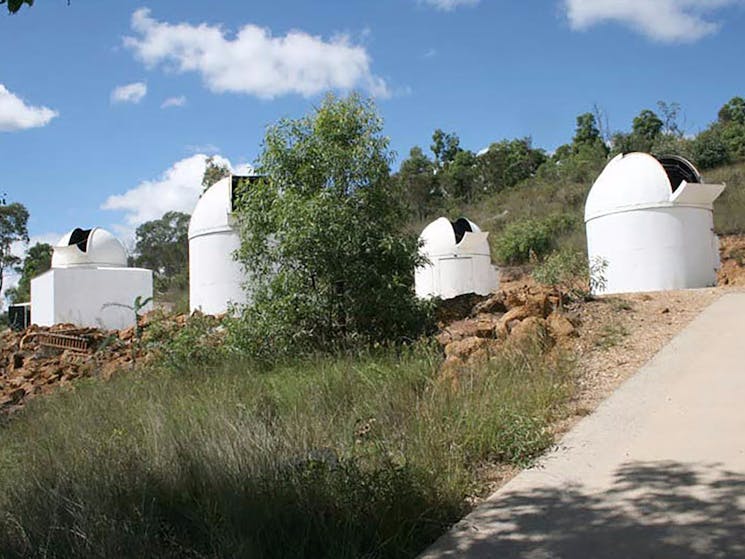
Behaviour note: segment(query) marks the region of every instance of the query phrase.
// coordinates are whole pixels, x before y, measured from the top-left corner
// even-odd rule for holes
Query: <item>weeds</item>
[[[202,368],[145,370],[104,382],[79,382],[77,390],[35,400],[9,423],[1,426],[0,476],[0,557],[302,557],[413,557],[465,513],[469,497],[479,490],[478,468],[489,462],[526,463],[552,443],[548,426],[560,413],[570,391],[570,363],[562,359],[548,360],[530,348],[507,352],[484,369],[464,371],[458,391],[435,379],[441,356],[428,346],[369,355],[316,359],[265,370],[229,360],[208,373]]]
[[[622,324],[618,322],[611,322],[611,323],[604,325],[599,332],[595,340],[596,347],[605,350],[612,348],[620,344],[629,334],[628,329]]]

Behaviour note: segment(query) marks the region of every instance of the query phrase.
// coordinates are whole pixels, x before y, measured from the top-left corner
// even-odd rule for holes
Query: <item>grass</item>
[[[607,350],[616,346],[622,342],[629,334],[628,329],[622,324],[618,322],[612,322],[603,326],[598,333],[595,340],[595,345],[603,350]]]
[[[227,362],[214,369],[175,372],[164,369],[141,370],[106,382],[92,380],[35,402],[0,426],[0,555],[4,557],[139,557],[394,558],[415,556],[467,511],[469,499],[483,488],[479,475],[489,463],[525,464],[551,444],[549,424],[560,415],[571,390],[571,363],[563,357],[546,357],[533,347],[513,348],[480,369],[462,371],[458,389],[437,380],[440,352],[424,347],[366,355],[317,359],[264,371],[247,363]]]
[[[724,182],[728,185],[724,192],[714,204],[714,220],[716,232],[720,234],[740,234],[745,233],[745,162],[727,166],[704,173],[704,177],[707,182],[716,183]]]

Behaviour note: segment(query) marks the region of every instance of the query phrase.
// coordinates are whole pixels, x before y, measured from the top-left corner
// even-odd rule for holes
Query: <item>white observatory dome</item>
[[[491,254],[488,242],[488,233],[483,231],[474,223],[464,218],[452,222],[442,216],[424,228],[420,236],[421,245],[419,253],[428,260],[428,264],[418,267],[415,274],[416,293],[420,298],[439,297],[446,299],[467,293],[488,294],[497,289],[499,283],[497,270],[491,263]]]
[[[91,267],[127,267],[127,253],[122,243],[107,230],[96,227],[91,229],[76,228],[64,235],[53,248],[52,268]]]
[[[100,228],[84,229],[76,228],[63,236],[53,248],[52,268],[31,280],[31,313],[33,323],[43,326],[65,323],[71,323],[81,327],[90,327],[108,329],[121,329],[134,325],[135,315],[130,309],[137,297],[147,302],[141,310],[146,312],[152,309],[153,280],[151,270],[128,267],[126,250],[120,241],[107,231]]]
[[[200,310],[207,314],[220,314],[227,311],[231,303],[241,304],[246,302],[244,283],[247,277],[241,264],[235,260],[234,253],[240,246],[239,236],[233,225],[233,212],[235,201],[235,188],[243,181],[256,179],[252,177],[228,176],[222,179],[209,188],[198,201],[191,218],[188,231],[189,248],[190,304],[191,311]]]
[[[598,293],[618,293],[704,287],[716,284],[716,271],[719,266],[718,240],[713,231],[713,203],[725,188],[723,184],[705,184],[698,170],[689,161],[677,156],[655,157],[645,153],[620,154],[610,161],[593,186],[586,200],[585,216],[589,257]],[[603,261],[605,270],[597,268]]]

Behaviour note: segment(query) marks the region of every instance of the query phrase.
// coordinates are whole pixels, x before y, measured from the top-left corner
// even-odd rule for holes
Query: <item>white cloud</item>
[[[142,99],[147,95],[147,85],[141,81],[117,87],[111,92],[111,103],[132,103],[136,104],[142,101]]]
[[[28,105],[20,98],[12,93],[2,84],[0,84],[0,132],[9,132],[44,126],[59,114],[55,111],[44,106],[32,106]]]
[[[692,42],[716,32],[721,25],[706,18],[708,14],[728,5],[740,4],[743,0],[564,0],[566,13],[572,28],[576,30],[582,30],[604,22],[615,22],[623,24],[656,41],[669,43],[680,42]]]
[[[173,24],[157,21],[151,17],[149,9],[139,9],[132,15],[132,26],[135,36],[125,38],[124,43],[149,69],[163,64],[166,69],[181,73],[196,72],[200,74],[207,88],[216,93],[230,92],[248,94],[268,99],[287,94],[298,94],[308,97],[330,89],[364,88],[374,95],[383,97],[390,94],[386,81],[372,73],[370,56],[363,46],[352,44],[348,35],[337,35],[328,40],[297,30],[290,31],[284,36],[273,36],[270,30],[250,24],[244,26],[233,36],[229,36],[222,27],[205,24],[193,25],[185,23]]]
[[[110,196],[102,205],[100,209],[125,212],[124,223],[112,227],[123,237],[131,236],[135,228],[143,222],[158,219],[167,211],[178,211],[191,214],[203,188],[201,183],[206,165],[207,156],[202,153],[177,161],[157,179],[144,181],[122,194]],[[245,165],[238,165],[234,169],[228,159],[216,155],[212,157],[216,163],[227,165],[238,175],[251,169]]]
[[[186,105],[187,101],[186,96],[178,96],[176,97],[172,97],[165,99],[161,105],[161,108],[182,107]]]
[[[452,11],[463,6],[473,6],[478,4],[481,0],[418,0],[422,3],[441,11]]]

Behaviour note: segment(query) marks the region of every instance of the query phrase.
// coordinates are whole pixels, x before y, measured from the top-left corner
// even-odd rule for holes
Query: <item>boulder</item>
[[[487,339],[473,336],[468,338],[452,342],[445,347],[445,353],[447,357],[466,358],[489,343]]]
[[[556,340],[560,340],[578,336],[577,331],[573,323],[564,315],[560,313],[552,313],[547,320],[549,330]]]
[[[514,327],[510,333],[510,340],[515,343],[520,344],[536,342],[544,349],[551,347],[554,341],[549,332],[547,322],[544,318],[532,316],[520,322]]]

